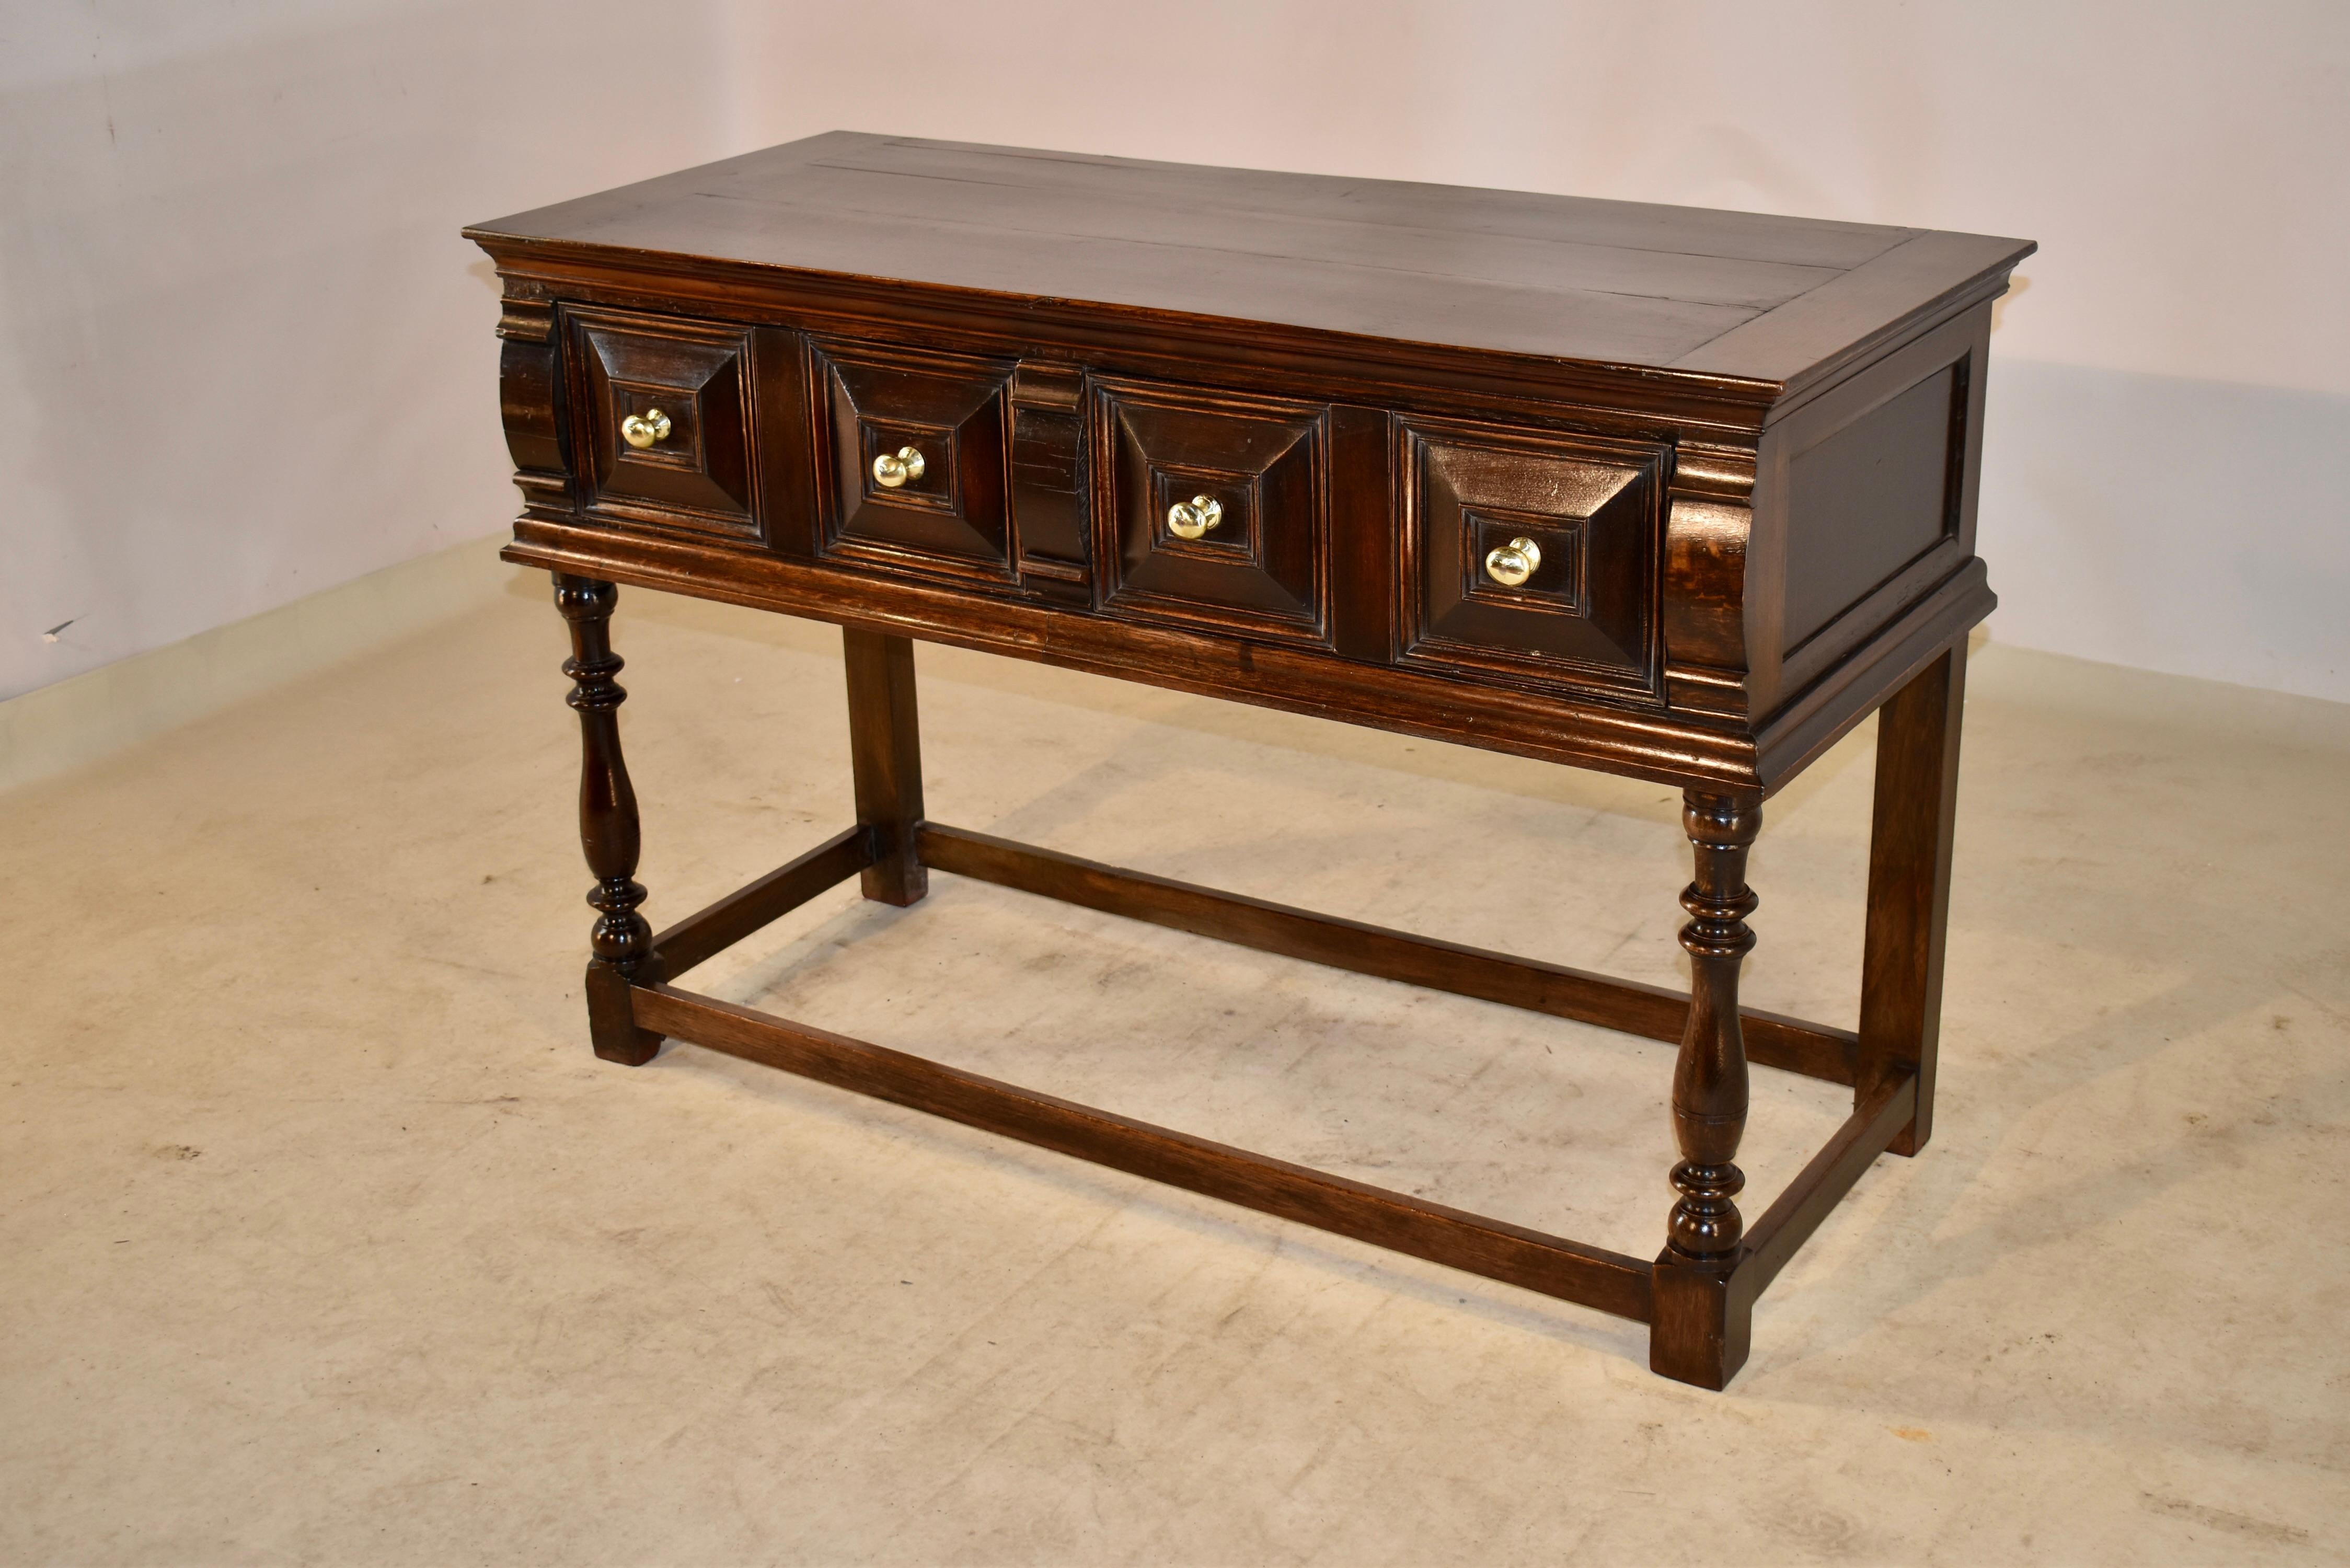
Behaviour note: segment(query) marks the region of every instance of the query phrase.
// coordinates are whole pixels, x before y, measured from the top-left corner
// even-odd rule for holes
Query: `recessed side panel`
[[[1783,649],[1791,651],[1909,564],[1959,533],[1960,473],[1964,447],[1968,361],[1962,359],[1941,369],[1792,458],[1789,473]]]
[[[1752,715],[1757,723],[1848,677],[1836,673],[1910,608],[1950,582],[1971,556],[1991,306],[1985,302],[1895,348],[1765,425],[1759,449],[1745,619]]]

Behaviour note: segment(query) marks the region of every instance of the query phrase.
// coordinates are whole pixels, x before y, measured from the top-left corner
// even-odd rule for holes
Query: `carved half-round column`
[[[609,645],[609,622],[618,589],[608,581],[555,574],[555,600],[569,628],[573,654],[562,668],[575,684],[567,701],[579,713],[583,748],[579,805],[582,848],[596,882],[586,900],[599,912],[590,936],[592,954],[586,979],[592,1044],[599,1058],[639,1065],[659,1053],[660,1036],[635,1026],[629,983],[654,978],[651,929],[638,909],[648,895],[633,877],[639,857],[639,813],[620,746],[617,711],[628,694],[615,678],[624,664]]]

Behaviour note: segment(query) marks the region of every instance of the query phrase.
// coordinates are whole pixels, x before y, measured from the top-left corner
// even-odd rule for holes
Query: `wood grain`
[[[874,863],[874,833],[861,824],[846,830],[754,881],[656,934],[651,940],[664,977],[676,978]]]
[[[1956,812],[1956,792],[1964,700],[1966,648],[1960,643],[1910,680],[1879,713],[1856,1095],[1866,1102],[1898,1076],[1915,1079],[1915,1116],[1890,1146],[1898,1154],[1913,1156],[1931,1134]]]
[[[924,823],[917,836],[922,860],[934,868],[1044,897],[1357,973],[1429,988],[1669,1042],[1681,1040],[1690,1012],[1690,996],[1659,987],[1392,930],[1105,865],[936,823]],[[1742,1010],[1749,1056],[1759,1064],[1843,1085],[1852,1082],[1856,1038],[1852,1033],[1754,1010]]]
[[[1902,1075],[1877,1086],[1748,1231],[1747,1250],[1737,1267],[1738,1282],[1750,1301],[1766,1287],[1846,1195],[1915,1114],[1917,1083],[1913,1075]]]
[[[650,926],[639,910],[648,892],[633,877],[641,853],[639,808],[620,742],[617,711],[628,694],[616,679],[625,663],[612,649],[608,624],[619,596],[612,582],[558,574],[554,577],[555,603],[568,629],[573,652],[561,668],[574,686],[566,701],[578,713],[582,742],[577,823],[585,858],[596,879],[587,901],[599,912],[590,933],[591,956],[585,979],[593,1050],[601,1058],[636,1066],[650,1060],[659,1050],[660,1039],[632,1018],[630,981],[653,973],[654,950]]]
[[[592,1040],[612,1060],[650,1060],[662,1029],[864,1092],[1649,1322],[1653,1368],[1719,1389],[1746,1358],[1754,1297],[1883,1147],[1912,1153],[1930,1133],[1966,631],[1996,604],[1974,546],[1991,304],[2031,244],[1981,235],[833,133],[473,228],[501,277],[501,410],[525,507],[505,558],[556,573],[583,733],[581,824],[598,914],[588,981]],[[668,981],[854,871],[868,897],[910,904],[933,867],[1277,953],[1679,1043],[1673,1100],[1681,1158],[1668,1244],[1653,1266],[1116,1117],[673,990]],[[920,639],[1647,780],[1684,790],[1699,877],[1686,896],[1693,995],[1334,919],[925,823],[911,643]],[[608,620],[619,582],[813,618],[843,628],[858,826],[660,934],[647,929]],[[1763,798],[1882,706],[1860,1031],[1835,1030],[1739,1006],[1747,853]],[[1855,1085],[1856,1116],[1746,1236],[1735,1204],[1749,1061]],[[1519,584],[1483,568],[1492,547],[1523,535],[1544,559]],[[1185,539],[1166,520],[1194,494],[1217,501],[1223,528]],[[658,405],[672,433],[637,449],[619,431]]]
[[[1648,1316],[1649,1268],[1638,1261],[1056,1098],[662,984],[639,991],[638,1006],[644,1023],[661,1033],[1129,1173],[1637,1320]]]
[[[759,269],[886,277],[918,285],[1614,364],[1791,380],[1928,300],[1963,289],[2030,253],[2025,242],[1746,213],[1383,182],[1205,168],[837,131],[473,227],[475,238],[620,251],[679,252]]]
[[[903,908],[925,896],[928,879],[915,844],[915,831],[924,814],[913,649],[909,639],[848,628],[843,634],[851,742],[852,771],[858,822],[872,834],[871,859],[862,872],[862,889],[866,898]]]

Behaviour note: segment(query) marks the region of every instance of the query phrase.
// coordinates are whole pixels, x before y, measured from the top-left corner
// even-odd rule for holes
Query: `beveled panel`
[[[748,332],[738,327],[687,319],[573,307],[565,312],[577,365],[575,402],[587,449],[583,511],[594,520],[745,536],[753,534]],[[669,431],[657,444],[642,449],[629,445],[621,435],[622,421],[656,411],[670,421]]]
[[[1657,595],[1662,447],[1425,419],[1399,421],[1399,465],[1403,483],[1402,623],[1406,630],[1405,662],[1496,672],[1641,698],[1658,695]],[[1485,568],[1487,554],[1520,536],[1535,542],[1542,559],[1530,579],[1514,587],[1496,581]]]
[[[829,496],[822,553],[831,558],[996,583],[1013,580],[1014,555],[1006,497],[1010,362],[890,346],[828,340],[815,344],[815,367],[822,400]],[[874,460],[910,446],[923,455],[923,473],[896,488],[883,485],[874,473]]]
[[[1328,618],[1326,440],[1327,410],[1322,407],[1214,390],[1102,379],[1094,389],[1097,536],[1104,606],[1114,613],[1293,640],[1325,641]],[[1222,508],[1215,527],[1195,538],[1181,537],[1169,525],[1171,508],[1204,496]]]

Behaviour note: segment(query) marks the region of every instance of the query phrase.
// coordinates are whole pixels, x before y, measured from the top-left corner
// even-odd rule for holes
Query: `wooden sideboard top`
[[[483,224],[466,233],[495,249],[580,250],[973,291],[1017,300],[1050,300],[1465,349],[1627,367],[1651,373],[1773,383],[1790,395],[1963,295],[1992,292],[2033,243],[1982,235],[1409,182],[1235,170],[833,131]]]

